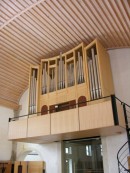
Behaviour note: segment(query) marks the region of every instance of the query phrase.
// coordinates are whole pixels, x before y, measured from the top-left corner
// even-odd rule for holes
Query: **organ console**
[[[50,108],[55,110],[51,112],[56,112],[55,107],[62,104],[68,104],[73,101],[75,104],[79,102],[86,101],[98,99],[112,94],[114,93],[109,57],[107,53],[101,44],[98,40],[94,40],[93,42],[86,46],[82,43],[76,47],[69,51],[65,53],[60,52],[60,55],[47,59],[41,59],[40,71],[38,67],[31,67],[30,75],[29,106],[29,114],[34,114],[37,112],[42,112],[42,114],[46,114]]]

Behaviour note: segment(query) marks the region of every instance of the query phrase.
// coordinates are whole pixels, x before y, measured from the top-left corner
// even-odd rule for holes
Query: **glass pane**
[[[103,173],[103,168],[102,151],[102,147],[100,138],[97,138],[93,139],[87,139],[81,140],[65,141],[64,144],[64,173],[88,173],[92,172],[97,173]]]

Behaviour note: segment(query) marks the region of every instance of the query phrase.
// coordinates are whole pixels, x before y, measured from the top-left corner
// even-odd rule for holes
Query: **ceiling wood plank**
[[[19,17],[19,20],[17,20],[17,24],[18,23],[22,26],[20,27],[24,27],[28,32],[32,34],[32,37],[35,37],[37,40],[38,44],[39,44],[44,48],[49,51],[49,50],[54,51],[55,51],[54,47],[53,49],[51,45],[50,47],[50,44],[46,44],[48,43],[42,38],[41,37],[41,36],[38,31],[38,30],[35,29],[37,28],[33,28],[33,26],[23,18]]]
[[[20,50],[24,52],[25,53],[27,53],[25,54],[31,56],[31,59],[35,58],[34,59],[34,60],[38,58],[38,57],[42,55],[38,55],[34,53],[37,52],[32,49],[30,51],[30,47],[29,47],[24,43],[19,40],[21,39],[16,39],[18,38],[14,36],[7,31],[5,30],[1,32],[1,36],[8,41],[8,42],[13,43],[14,47],[15,45],[17,49],[17,47],[21,49]]]
[[[45,10],[43,12],[40,8],[36,7],[34,8],[36,9],[31,9],[31,11],[29,11],[35,15],[36,14],[38,14],[44,25],[46,25],[46,26],[50,31],[51,29],[53,33],[54,32],[57,36],[58,37],[66,43],[64,44],[68,44],[68,43],[72,45],[74,45],[73,40],[72,41],[68,35],[64,33],[64,30],[63,30],[59,27],[55,24],[57,23],[51,18],[53,17],[49,18],[51,17],[47,17]]]
[[[48,42],[49,39],[49,44],[53,46],[54,47],[55,45],[55,49],[56,49],[61,46],[62,47],[64,48],[64,46],[63,42],[60,41],[54,34],[55,33],[49,32],[51,31],[47,29],[45,25],[42,24],[41,20],[38,19],[40,18],[37,18],[32,14],[30,12],[26,13],[27,17],[26,15],[26,19],[28,18],[29,20],[32,19],[31,21],[33,25],[35,25],[39,31],[40,33],[41,31],[41,36],[43,36],[43,40],[44,39]]]
[[[10,108],[14,110],[18,110],[19,109],[19,105],[16,103],[15,103],[3,98],[0,98],[0,105]]]
[[[36,37],[36,40],[33,35],[31,35],[28,31],[23,28],[20,27],[22,26],[17,23],[14,23],[14,22],[7,28],[6,29],[8,30],[12,33],[14,31],[16,35],[17,33],[17,37],[21,37],[25,40],[24,41],[26,40],[30,47],[31,45],[34,49],[35,46],[36,51],[37,51],[43,55],[47,50],[42,49],[42,47],[39,43],[39,41]]]
[[[11,53],[7,51],[3,48],[0,50],[0,54],[5,57],[6,60],[10,61],[10,62],[15,64],[19,67],[21,68],[22,65],[22,69],[25,69],[23,70],[28,71],[29,65],[28,63],[28,65],[24,62],[16,57],[16,56],[12,54],[12,51]],[[0,59],[2,60],[1,56]]]
[[[4,49],[6,51],[11,52],[9,53],[14,53],[17,57],[22,58],[22,60],[28,64],[28,65],[36,63],[37,65],[38,61],[36,60],[34,61],[30,58],[32,57],[30,57],[24,53],[24,52],[20,50],[20,48],[14,46],[16,45],[14,45],[9,42],[6,41],[8,40],[3,40],[5,39],[1,37],[2,42],[1,46],[3,50]]]
[[[40,3],[46,0],[40,0],[38,1],[30,6],[29,6],[23,10],[19,13],[18,13],[14,16],[11,18],[0,27],[0,29],[1,29],[11,22],[12,21],[14,20],[23,14],[27,11],[29,10]],[[22,2],[22,1],[21,0],[21,2]]]
[[[49,25],[48,23],[42,16],[41,18],[41,14],[43,16],[42,14],[44,13],[40,13],[39,15],[39,11],[38,9],[36,13],[36,7],[34,12],[33,8],[29,14],[30,16],[30,14],[35,16],[38,21],[39,19],[39,24],[43,24],[40,26],[43,28],[48,32],[49,32],[49,33],[52,37],[52,39],[57,41],[58,43],[59,41],[60,46],[63,47],[65,47],[63,46],[69,43],[64,38],[63,36],[62,38],[62,32],[61,35],[56,31],[58,30],[55,30],[55,28],[51,26],[51,22]]]
[[[43,9],[46,8],[49,12],[49,17],[51,15],[52,14],[57,21],[58,21],[59,25],[63,25],[64,31],[66,27],[67,32],[66,33],[70,32],[71,35],[76,39],[75,42],[79,40],[80,39],[81,40],[78,35],[74,34],[74,28],[72,27],[68,24],[66,23],[68,22],[66,18],[63,18],[63,14],[61,12],[60,13],[58,8],[57,10],[57,8],[53,6],[52,8],[48,5],[46,3],[42,3]],[[51,13],[50,15],[50,10],[51,12]]]
[[[27,81],[28,80],[28,76],[26,75],[22,75],[24,74],[20,73],[20,69],[19,71],[16,71],[16,69],[12,69],[11,67],[5,67],[7,66],[1,63],[0,64],[0,71],[2,71],[6,74],[9,75],[10,78],[11,76],[14,77],[22,82],[22,83]]]

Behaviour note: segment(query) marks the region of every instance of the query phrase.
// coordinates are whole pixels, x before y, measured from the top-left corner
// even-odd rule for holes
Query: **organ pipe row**
[[[84,83],[84,77],[83,64],[83,59],[81,55],[80,56],[80,52],[78,52],[78,60],[76,65],[77,69],[76,71],[77,73],[77,83],[79,84]]]
[[[62,53],[60,53],[60,57],[58,67],[58,89],[62,89],[65,88],[65,67],[64,60],[62,58]]]
[[[37,111],[37,97],[38,83],[38,69],[36,68],[31,68],[30,79],[30,86],[29,101],[29,114],[35,114]]]
[[[102,96],[101,86],[99,76],[99,71],[98,62],[98,58],[94,51],[94,48],[91,48],[91,56],[89,57],[87,57],[88,71],[89,78],[90,94],[91,100],[101,98]]]
[[[55,68],[50,67],[53,65],[48,66],[49,63],[48,62],[44,62],[43,64],[42,75],[42,94],[46,94],[48,91],[48,83],[49,85],[49,92],[51,92],[56,91],[56,87],[58,91],[59,90],[63,89],[67,86],[68,87],[74,86],[75,84],[75,68],[76,66],[76,73],[77,81],[76,79],[77,84],[80,84],[85,82],[84,77],[83,58],[80,54],[80,52],[78,52],[78,59],[75,66],[74,62],[74,59],[69,61],[69,59],[65,62],[64,58],[63,58],[61,53],[58,59],[57,57],[57,71],[55,66]],[[65,78],[67,78],[67,85],[65,79]],[[66,66],[66,70],[65,68]],[[48,72],[49,70],[49,74]],[[56,79],[57,77],[57,81]]]
[[[31,68],[30,85],[29,110],[29,114],[33,114],[37,112],[37,105],[41,105],[40,106],[39,112],[44,104],[48,106],[58,103],[58,104],[72,100],[77,100],[81,96],[85,96],[87,100],[93,100],[101,98],[109,95],[114,93],[112,77],[110,66],[109,57],[107,53],[103,47],[98,40],[95,40],[91,43],[85,47],[83,43],[68,52],[63,54],[61,52],[58,56],[47,59],[42,59],[40,67],[40,74],[38,68]],[[38,74],[41,76],[38,78]],[[38,83],[41,85],[38,87]],[[37,81],[40,79],[40,82]]]
[[[47,93],[47,88],[48,82],[47,84],[48,78],[47,65],[47,63],[44,63],[44,68],[42,70],[42,92],[43,94]]]

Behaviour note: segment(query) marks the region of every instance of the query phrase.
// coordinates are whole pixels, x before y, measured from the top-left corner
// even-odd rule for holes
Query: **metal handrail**
[[[67,110],[71,109],[73,108],[70,108],[70,106],[73,107],[71,106],[76,106],[76,107],[80,105],[80,104],[87,103],[94,101],[103,99],[111,97],[112,96],[105,96],[107,97],[102,97],[97,99],[84,101],[82,102],[77,103],[69,105],[69,106],[69,109]],[[36,112],[37,113],[23,115],[11,118],[9,118],[9,122],[23,117],[28,117],[35,114],[40,114],[41,112]],[[44,111],[41,113],[47,112],[54,111],[57,109],[46,109],[48,110]],[[68,107],[68,105],[64,106],[65,107],[63,108]]]
[[[122,102],[119,98],[115,96],[116,99],[122,103],[120,104],[124,104],[130,108],[130,105],[129,105],[124,102]]]

